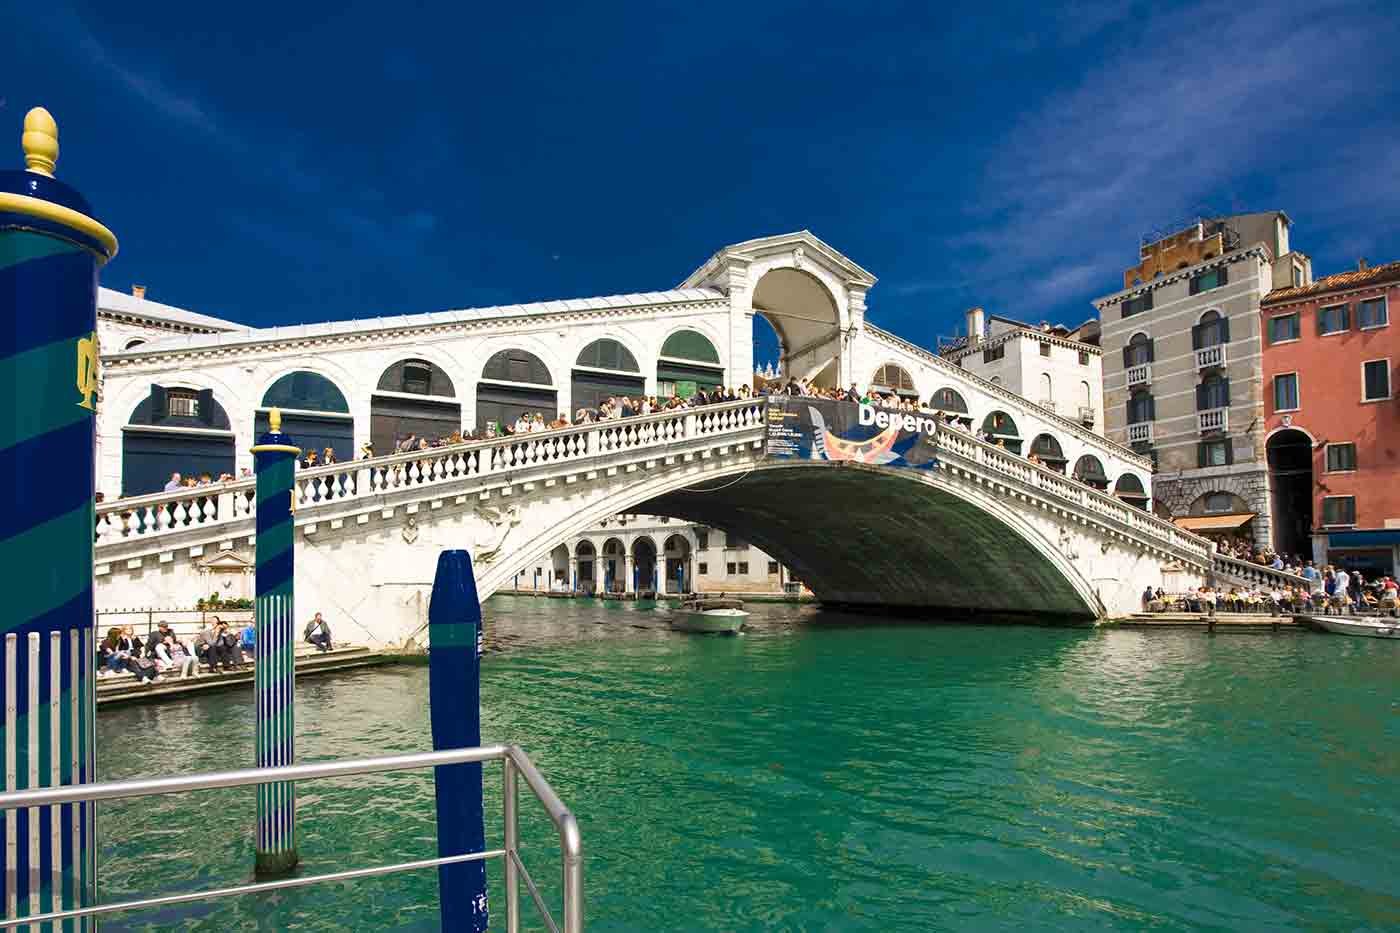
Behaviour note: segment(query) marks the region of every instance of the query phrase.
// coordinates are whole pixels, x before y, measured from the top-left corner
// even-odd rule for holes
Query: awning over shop
[[[1400,529],[1379,529],[1328,533],[1328,547],[1341,548],[1360,548],[1385,547],[1400,544]]]
[[[1243,526],[1256,517],[1256,513],[1232,513],[1203,516],[1193,516],[1174,518],[1172,522],[1182,529],[1192,531],[1221,531],[1234,530]]]

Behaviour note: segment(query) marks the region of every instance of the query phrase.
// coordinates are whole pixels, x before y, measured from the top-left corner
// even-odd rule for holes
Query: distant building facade
[[[1327,276],[1309,285],[1276,289],[1262,301],[1267,452],[1271,476],[1275,535],[1279,548],[1374,574],[1394,574],[1400,552],[1400,409],[1395,384],[1400,355],[1400,333],[1391,319],[1400,303],[1400,261]]]
[[[1288,215],[1275,211],[1195,221],[1141,244],[1138,263],[1124,271],[1122,289],[1092,302],[1100,314],[1106,436],[1156,460],[1154,493],[1159,512],[1170,517],[1193,517],[1192,530],[1232,533],[1248,537],[1258,547],[1273,547],[1269,474],[1265,454],[1265,402],[1260,309],[1264,296],[1274,289],[1312,284],[1311,259],[1290,249]]]

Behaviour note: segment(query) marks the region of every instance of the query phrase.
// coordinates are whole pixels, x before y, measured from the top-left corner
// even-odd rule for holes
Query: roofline
[[[678,289],[697,287],[710,273],[719,267],[724,259],[747,260],[754,258],[743,253],[756,253],[765,248],[799,245],[814,247],[833,263],[841,267],[855,280],[871,288],[878,280],[874,275],[806,229],[797,231],[753,239],[726,246],[717,251],[678,285]]]
[[[104,287],[99,287],[97,310],[128,315],[162,323],[169,323],[189,327],[205,327],[211,330],[236,331],[249,330],[249,325],[196,312]]]

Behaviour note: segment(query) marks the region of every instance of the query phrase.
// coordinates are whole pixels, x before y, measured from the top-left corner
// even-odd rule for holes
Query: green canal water
[[[522,744],[581,819],[589,931],[717,930],[1396,930],[1400,923],[1400,643],[1337,636],[1114,631],[920,624],[755,604],[752,631],[738,638],[688,636],[664,630],[654,613],[628,606],[498,597],[489,603],[483,678],[484,738]],[[108,804],[99,811],[103,900],[246,882],[252,864],[252,793],[224,792]],[[437,930],[435,871],[124,916],[104,921],[104,930]],[[318,872],[435,855],[431,775],[425,772],[301,785],[299,820],[303,869]],[[239,767],[252,762],[252,696],[231,692],[191,701],[105,711],[99,716],[99,768],[102,779]],[[430,749],[427,668],[402,667],[302,681],[297,690],[300,761]],[[523,857],[558,910],[558,837],[524,791]],[[499,766],[487,765],[487,841],[499,840]],[[495,927],[500,925],[500,865],[490,864]],[[529,907],[525,929],[541,929]]]

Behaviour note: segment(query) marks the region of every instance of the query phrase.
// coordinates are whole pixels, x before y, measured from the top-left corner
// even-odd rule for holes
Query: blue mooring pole
[[[481,610],[470,557],[466,550],[445,550],[439,557],[429,609],[430,717],[434,751],[480,746],[480,694]],[[482,770],[480,762],[435,767],[437,832],[439,858],[485,851]],[[438,866],[442,930],[481,933],[488,928],[486,869],[483,860]]]
[[[52,177],[58,153],[57,125],[47,111],[37,107],[24,117],[25,171],[0,171],[0,367],[7,411],[0,433],[1,516],[0,561],[8,604],[0,629],[3,640],[0,693],[5,701],[0,746],[5,762],[5,790],[28,790],[95,781],[94,728],[95,708],[93,558],[95,533],[94,445],[99,365],[96,312],[99,267],[117,254],[117,241],[76,190]],[[95,901],[95,812],[91,802],[26,808],[0,814],[4,843],[0,848],[0,902],[5,920],[92,905]],[[94,917],[62,921],[64,931],[96,929]]]

